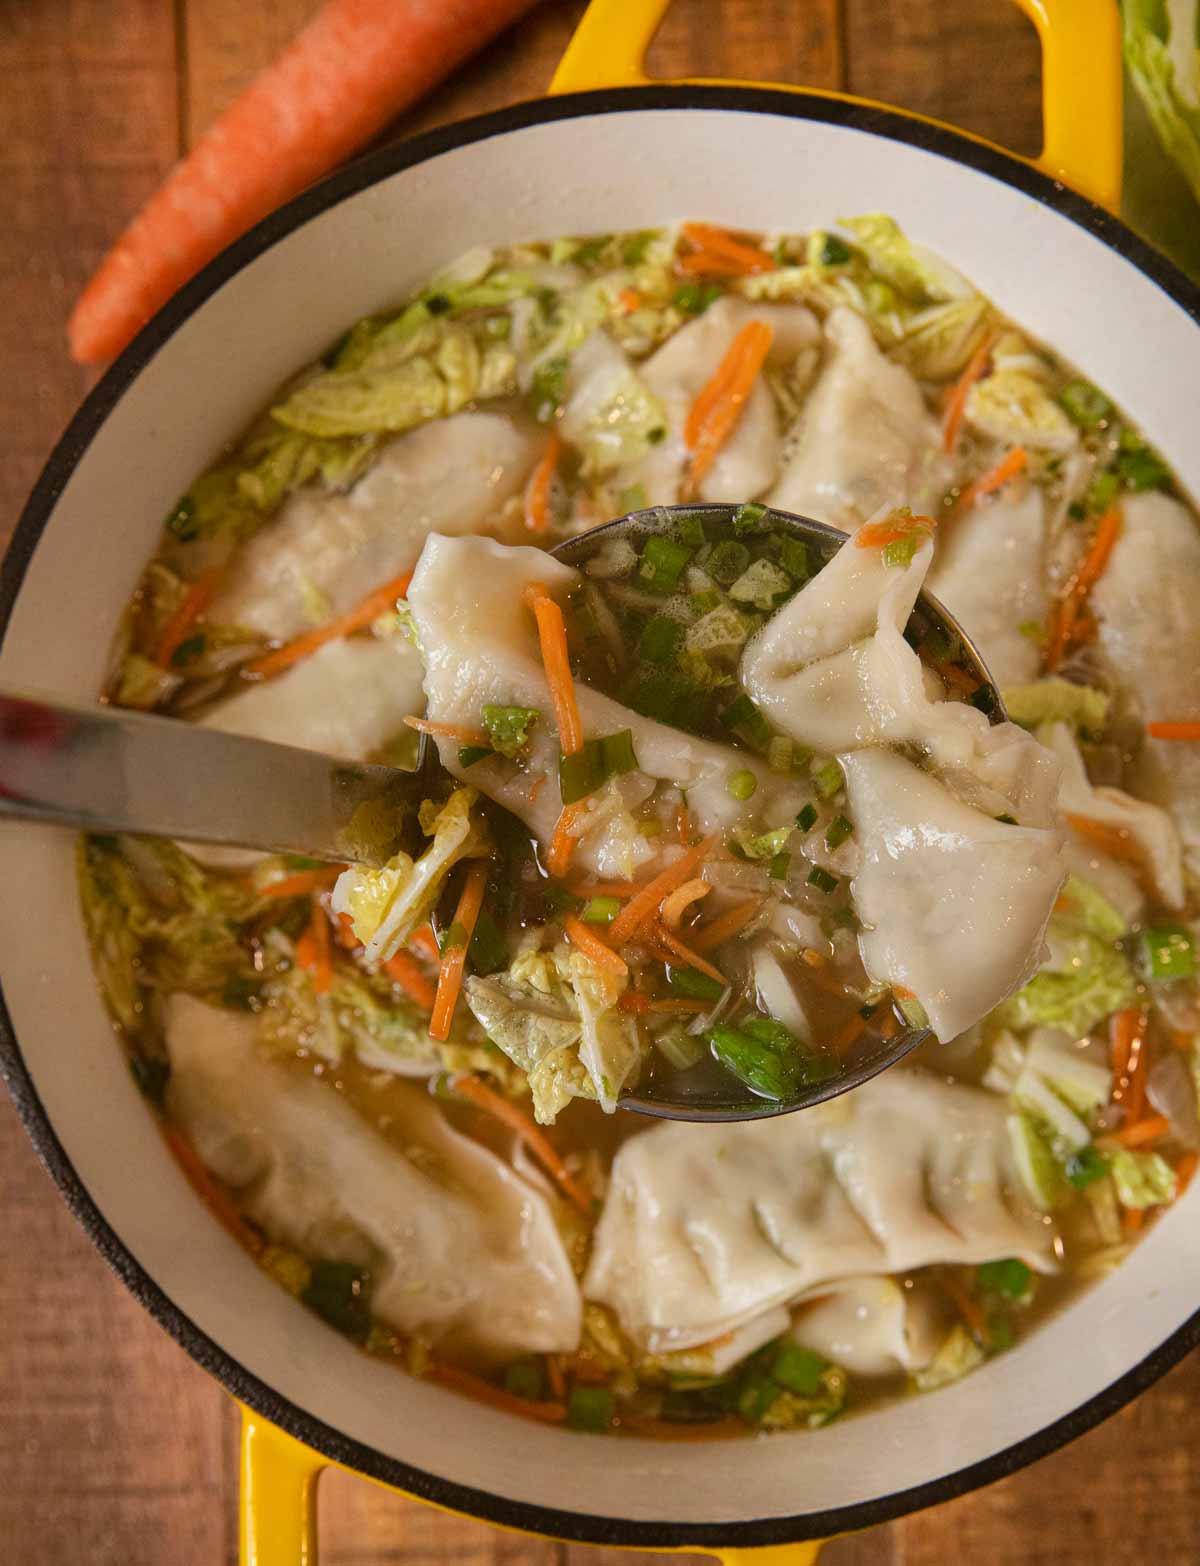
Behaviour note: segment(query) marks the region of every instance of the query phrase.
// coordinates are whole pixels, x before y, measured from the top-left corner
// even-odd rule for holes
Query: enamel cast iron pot
[[[668,0],[594,0],[547,98],[376,152],[302,196],[217,258],[151,322],[95,389],[50,460],[23,517],[0,587],[1,682],[93,699],[118,616],[175,497],[296,366],[319,354],[350,321],[389,305],[467,247],[563,234],[643,228],[686,216],[749,229],[799,230],[878,208],[962,270],[1016,320],[1051,343],[1129,409],[1194,494],[1200,493],[1200,294],[1108,215],[1119,195],[1121,91],[1116,6],[1103,0],[1020,0],[1040,29],[1044,54],[1046,153],[1034,165],[934,123],[833,94],[741,85],[647,84],[639,63]],[[1155,1226],[1127,1263],[1017,1349],[943,1391],[848,1419],[824,1431],[733,1443],[668,1443],[594,1437],[520,1421],[373,1364],[264,1276],[200,1203],[169,1156],[115,1046],[91,971],[67,835],[10,827],[2,838],[5,883],[22,894],[0,900],[3,1060],[13,1095],[39,1153],[97,1246],[156,1318],[245,1405],[243,1555],[258,1566],[314,1562],[313,1480],[330,1460],[447,1508],[547,1536],[636,1547],[708,1549],[728,1560],[763,1546],[797,1566],[814,1558],[816,1541],[958,1495],[1035,1459],[1108,1416],[1178,1360],[1200,1335],[1200,1185]]]

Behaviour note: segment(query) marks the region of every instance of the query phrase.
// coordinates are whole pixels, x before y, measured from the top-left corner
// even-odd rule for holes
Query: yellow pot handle
[[[1016,0],[1035,25],[1042,48],[1044,146],[1040,158],[1023,160],[1114,212],[1120,205],[1122,148],[1122,88],[1120,24],[1116,0]],[[550,84],[551,94],[651,84],[644,70],[645,54],[672,0],[591,0]],[[872,108],[879,106],[849,94],[773,83],[728,81],[716,84],[765,87],[835,99]],[[899,110],[933,125],[941,122]],[[982,138],[959,131],[973,140],[992,146]]]
[[[324,1458],[243,1406],[242,1410],[239,1566],[317,1566],[316,1488],[321,1471],[328,1465]]]

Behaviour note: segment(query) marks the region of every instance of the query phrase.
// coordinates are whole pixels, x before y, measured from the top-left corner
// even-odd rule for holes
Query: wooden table
[[[139,1308],[106,1269],[56,1197],[5,1099],[0,1123],[0,1560],[33,1566],[210,1566],[235,1559],[236,1417],[230,1401]],[[6,537],[46,455],[90,381],[65,356],[62,326],[72,299],[109,240],[229,97],[288,40],[315,7],[306,0],[0,0],[0,191],[0,528]],[[814,85],[846,88],[935,114],[1029,152],[1038,144],[1038,52],[1032,32],[1013,6],[984,0],[679,0],[656,41],[651,65],[661,74],[779,75]],[[1063,1452],[974,1496],[828,1548],[828,1566],[936,1566],[965,1558],[981,1566],[1183,1566],[1200,1558],[1200,1466],[1192,1455],[1200,1363],[1193,1359],[1108,1424]],[[424,1566],[433,1562],[576,1566],[599,1558],[582,1549],[499,1534],[335,1473],[322,1482],[324,1566]],[[398,135],[542,93],[582,6],[579,0],[550,0],[396,129]],[[656,1557],[613,1554],[630,1566]]]

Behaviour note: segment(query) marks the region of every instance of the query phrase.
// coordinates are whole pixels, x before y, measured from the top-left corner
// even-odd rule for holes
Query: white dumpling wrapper
[[[237,625],[270,638],[284,640],[352,609],[377,588],[413,566],[428,533],[460,534],[496,530],[505,503],[520,491],[539,454],[541,442],[499,413],[462,412],[425,424],[388,442],[370,467],[347,493],[331,493],[314,484],[299,490],[242,550],[228,588],[219,595],[209,612],[212,620]]]
[[[451,1129],[422,1089],[392,1089],[405,1095],[404,1135],[418,1157],[410,1158],[363,1120],[337,1091],[258,1053],[256,1019],[177,994],[168,999],[164,1028],[172,1069],[167,1103],[207,1168],[235,1189],[247,1213],[272,1238],[319,1259],[362,1261],[365,1250],[373,1277],[371,1310],[398,1331],[442,1339],[499,1360],[520,1353],[573,1351],[579,1342],[581,1297],[547,1201],[488,1149]]]
[[[908,1271],[937,1263],[974,1264],[1015,1255],[1041,1271],[1054,1271],[1053,1230],[1026,1203],[1009,1144],[1004,1104],[992,1094],[898,1067],[835,1100],[795,1115],[722,1125],[662,1124],[625,1142],[616,1157],[584,1284],[584,1298],[608,1305],[637,1344],[653,1354],[704,1343],[837,1279]]]
[[[873,1378],[924,1368],[935,1355],[944,1334],[936,1309],[925,1292],[917,1288],[905,1288],[889,1276],[846,1278],[826,1289],[822,1287],[813,1302],[801,1308],[791,1332],[793,1339],[858,1377]]]

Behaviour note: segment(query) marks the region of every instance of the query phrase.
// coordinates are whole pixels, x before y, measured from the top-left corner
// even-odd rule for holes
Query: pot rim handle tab
[[[908,118],[945,129],[1030,165],[1112,212],[1119,211],[1122,173],[1122,72],[1119,10],[1114,0],[1015,0],[1036,27],[1042,52],[1043,152],[1037,158],[1025,159],[983,138],[910,110],[892,109]],[[645,55],[672,0],[591,0],[560,62],[548,91],[552,94],[657,84],[644,70]],[[726,85],[801,93],[872,109],[887,106],[840,91],[799,87],[794,84],[705,78],[689,78],[657,85]]]

